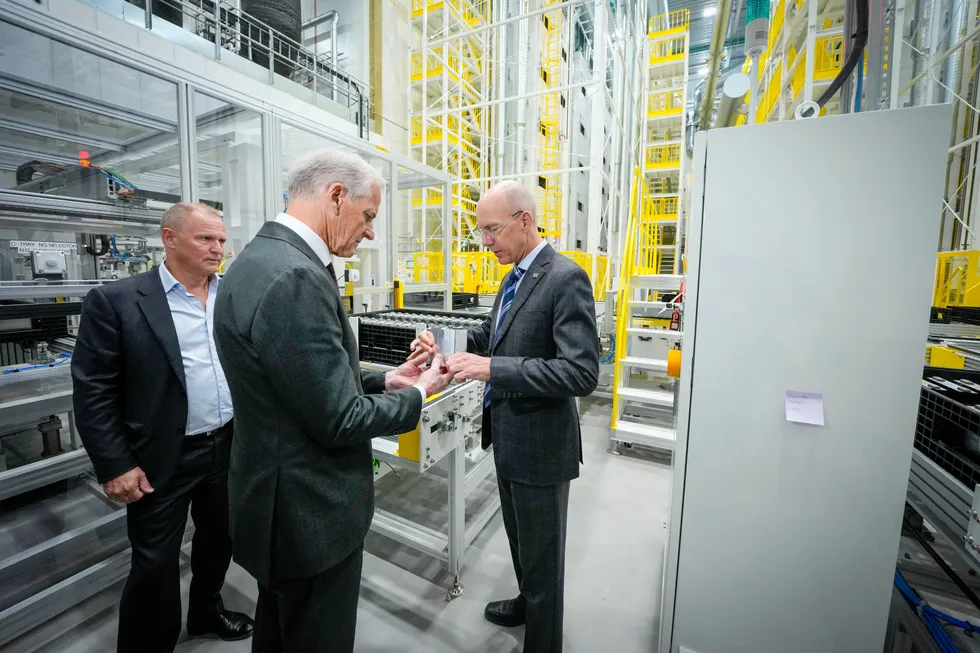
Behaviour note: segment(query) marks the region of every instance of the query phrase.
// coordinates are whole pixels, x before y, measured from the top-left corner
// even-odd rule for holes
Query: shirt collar
[[[178,286],[183,288],[182,284],[172,275],[166,265],[166,260],[159,267],[159,275],[166,295]],[[215,289],[221,278],[216,274],[210,276],[209,285],[209,289]]]
[[[542,240],[536,247],[521,260],[517,266],[526,272],[534,261],[542,249],[547,245],[547,241]]]
[[[285,213],[280,213],[274,221],[286,227],[298,235],[314,252],[322,262],[325,267],[333,263],[333,257],[323,239],[307,225],[293,217]]]

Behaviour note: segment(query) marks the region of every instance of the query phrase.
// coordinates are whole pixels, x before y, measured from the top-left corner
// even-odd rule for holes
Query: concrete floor
[[[648,653],[654,649],[659,617],[665,523],[669,511],[670,469],[661,459],[635,452],[620,456],[607,453],[609,414],[608,403],[583,400],[584,464],[581,478],[572,483],[569,508],[565,607],[565,653],[594,653],[601,650],[622,653]],[[523,628],[503,629],[484,621],[482,611],[487,601],[515,596],[517,591],[504,530],[498,515],[474,544],[462,577],[465,594],[451,603],[444,602],[448,581],[438,564],[373,533],[367,542],[360,599],[356,650],[360,653],[508,653],[522,650]],[[105,597],[75,611],[78,626],[42,650],[46,653],[100,653],[114,650],[120,585],[107,590]],[[227,607],[252,614],[256,595],[255,581],[234,564],[228,575],[224,594]],[[176,650],[180,653],[238,653],[250,651],[250,642],[227,643],[205,639],[189,640],[183,635]],[[183,580],[185,606],[190,572],[185,568]]]

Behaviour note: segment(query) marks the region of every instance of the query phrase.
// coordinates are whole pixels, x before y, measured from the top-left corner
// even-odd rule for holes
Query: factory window
[[[546,137],[547,135],[547,130],[545,125],[543,122],[539,121],[539,130],[542,136]]]
[[[546,179],[544,176],[539,176],[538,179],[538,186],[543,189],[546,189],[547,184]]]
[[[580,88],[582,96],[585,97],[587,96],[587,92],[585,87],[584,86]]]
[[[561,50],[561,54],[562,60],[567,62],[568,57],[567,56],[567,52],[564,46]]]
[[[586,135],[586,132],[584,124],[580,123],[580,131],[583,137],[584,136]]]
[[[549,29],[550,22],[548,16],[546,15],[542,15],[542,18],[544,26],[545,30]]]
[[[560,104],[562,108],[566,108],[566,99],[564,94],[560,94]]]
[[[583,205],[584,204],[580,201],[578,201],[577,204],[577,209],[580,213],[581,212],[584,210]]]
[[[543,68],[541,70],[541,75],[542,79],[546,85],[548,82],[548,75],[547,71]]]
[[[198,92],[194,92],[193,105],[196,122],[198,196],[201,201],[217,208],[225,218],[229,241],[226,247],[226,253],[238,253],[252,239],[267,217],[264,210],[265,198],[263,180],[262,120],[260,114]]]
[[[11,45],[0,56],[0,66],[5,73],[20,76],[17,86],[4,91],[0,143],[10,146],[0,151],[0,188],[76,198],[100,202],[110,207],[144,208],[151,199],[155,208],[178,202],[182,196],[176,84],[10,24],[0,21],[0,43]]]

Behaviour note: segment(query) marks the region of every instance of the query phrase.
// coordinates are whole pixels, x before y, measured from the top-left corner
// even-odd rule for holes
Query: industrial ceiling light
[[[712,7],[708,7],[704,9],[703,13],[703,17],[707,18],[708,17],[714,16],[717,12],[717,8],[713,6]]]

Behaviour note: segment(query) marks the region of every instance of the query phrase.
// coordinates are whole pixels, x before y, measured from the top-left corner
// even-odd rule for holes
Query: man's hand
[[[435,395],[440,393],[448,387],[453,377],[448,368],[441,354],[435,354],[431,366],[419,376],[418,383],[425,391],[427,396],[431,398]]]
[[[480,356],[470,353],[458,353],[447,357],[446,362],[451,372],[454,376],[454,380],[460,382],[471,379],[485,382],[490,380],[490,358]]]
[[[385,390],[390,391],[411,387],[417,384],[422,373],[422,367],[429,355],[420,349],[423,355],[421,357],[414,354],[404,363],[394,370],[390,371],[385,374]]]
[[[413,353],[408,359],[415,360],[421,365],[428,361],[429,358],[437,353],[436,343],[433,334],[428,330],[424,330],[412,343],[410,348]]]
[[[135,468],[111,480],[104,484],[104,490],[107,496],[111,499],[124,504],[132,503],[138,501],[146,494],[155,492],[140,466]]]

